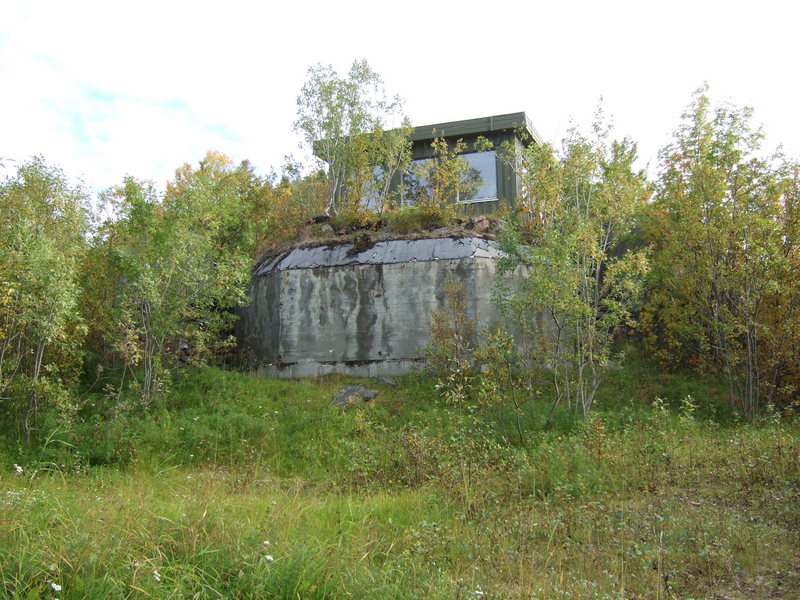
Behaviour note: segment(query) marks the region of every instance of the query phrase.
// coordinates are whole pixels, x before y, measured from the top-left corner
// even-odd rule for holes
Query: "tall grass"
[[[337,377],[299,383],[260,379],[214,370],[201,370],[184,379],[149,413],[117,412],[100,397],[89,399],[97,405],[72,431],[57,431],[33,448],[6,439],[0,476],[0,597],[27,598],[582,598],[798,597],[800,593],[800,447],[797,424],[787,419],[736,425],[724,409],[692,409],[679,395],[694,395],[698,404],[714,402],[711,384],[662,380],[631,374],[624,398],[617,387],[601,398],[593,418],[584,421],[562,414],[546,432],[539,406],[527,407],[528,446],[510,446],[494,416],[445,405],[424,377],[408,377],[396,388],[383,385],[376,403],[342,412],[328,406],[333,393],[351,380]]]

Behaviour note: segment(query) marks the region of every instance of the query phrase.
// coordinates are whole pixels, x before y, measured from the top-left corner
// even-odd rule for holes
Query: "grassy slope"
[[[800,472],[798,426],[791,423],[727,424],[723,415],[654,410],[647,403],[656,393],[675,401],[691,393],[704,408],[715,390],[701,383],[659,378],[634,366],[612,378],[593,419],[582,423],[561,414],[550,431],[536,430],[543,413],[532,410],[526,448],[507,445],[494,418],[441,404],[431,386],[420,378],[408,378],[397,388],[382,387],[378,403],[341,414],[327,403],[346,380],[335,378],[312,382],[280,382],[213,370],[192,372],[147,418],[130,414],[91,420],[35,449],[6,446],[0,493],[0,596],[24,598],[223,598],[800,598]],[[21,464],[25,472],[16,475],[11,463]]]

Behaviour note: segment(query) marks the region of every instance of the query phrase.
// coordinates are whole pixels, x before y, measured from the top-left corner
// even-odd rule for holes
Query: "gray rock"
[[[482,215],[477,217],[473,221],[473,230],[477,233],[483,233],[488,231],[490,227],[490,223],[487,217]]]
[[[443,235],[454,232],[452,228],[445,227],[441,227],[430,231],[430,236],[434,237]]]
[[[355,404],[363,402],[367,402],[378,396],[379,390],[372,390],[360,385],[352,385],[344,388],[335,394],[330,406],[336,406],[343,411]]]

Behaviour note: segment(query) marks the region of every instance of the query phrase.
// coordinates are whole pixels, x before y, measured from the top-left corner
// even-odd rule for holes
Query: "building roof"
[[[528,137],[539,145],[544,141],[524,112],[514,113],[457,121],[426,125],[415,127],[411,134],[412,142],[430,140],[436,137],[461,137],[473,135],[485,135],[497,132],[514,131],[519,132],[520,137]]]
[[[478,259],[483,258],[495,259],[504,256],[497,242],[477,237],[468,236],[459,238],[426,238],[411,240],[406,239],[381,241],[366,250],[356,253],[352,253],[353,244],[326,245],[304,248],[295,248],[263,262],[255,268],[253,275],[257,277],[280,271],[302,269],[314,269],[322,267],[334,267],[350,265],[385,264],[447,260],[470,258]]]

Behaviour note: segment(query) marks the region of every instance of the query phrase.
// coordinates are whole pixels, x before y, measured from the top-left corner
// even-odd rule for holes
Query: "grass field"
[[[85,397],[84,417],[70,431],[55,429],[34,445],[5,440],[0,478],[0,596],[12,598],[422,598],[429,599],[670,598],[800,598],[800,427],[795,420],[774,416],[745,425],[717,403],[712,385],[627,370],[611,378],[589,421],[559,412],[551,428],[542,429],[546,406],[527,406],[525,446],[506,440],[505,416],[445,405],[424,377],[407,377],[396,388],[364,381],[382,390],[375,403],[342,412],[329,406],[332,394],[351,379],[282,382],[211,369],[190,372],[147,414],[115,410],[101,395]]]

